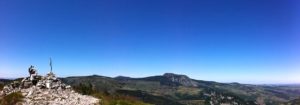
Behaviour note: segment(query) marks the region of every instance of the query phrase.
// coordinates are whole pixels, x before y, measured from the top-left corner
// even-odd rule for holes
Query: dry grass
[[[0,101],[0,105],[16,105],[18,103],[22,102],[24,97],[21,93],[22,92],[14,92],[16,93],[12,93],[8,95],[1,98]]]

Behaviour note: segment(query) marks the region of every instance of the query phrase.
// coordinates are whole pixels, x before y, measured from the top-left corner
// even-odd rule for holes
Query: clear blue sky
[[[300,0],[294,0],[0,0],[0,77],[5,78],[28,76],[27,69],[31,64],[36,66],[40,74],[45,75],[49,70],[49,57],[52,57],[54,72],[59,76],[90,75],[95,74],[114,77],[120,75],[135,77],[158,75],[169,72],[184,74],[196,79],[224,82],[259,83],[300,83]]]

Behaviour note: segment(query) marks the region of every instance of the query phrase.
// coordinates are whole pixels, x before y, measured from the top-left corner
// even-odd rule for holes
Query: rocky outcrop
[[[171,82],[178,83],[184,86],[194,87],[198,86],[198,83],[194,81],[187,76],[185,75],[181,75],[170,73],[166,73],[162,76],[164,77],[171,81]]]
[[[34,80],[31,80],[30,77],[26,77],[21,81],[15,81],[8,85],[4,86],[3,90],[0,93],[0,97],[8,95],[15,92],[21,92],[24,97],[25,97],[22,102],[21,104],[24,105],[98,105],[100,100],[91,96],[83,95],[80,94],[73,91],[72,87],[63,83],[51,72],[44,76],[36,76]]]
[[[97,105],[97,104],[99,100],[93,97],[79,94],[69,89],[64,90],[60,89],[41,89],[37,87],[32,87],[30,88],[21,90],[22,93],[25,97],[23,105]]]

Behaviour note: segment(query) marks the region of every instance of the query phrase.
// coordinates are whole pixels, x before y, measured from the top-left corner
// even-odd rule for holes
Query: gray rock
[[[54,73],[50,72],[52,73],[48,73],[46,76],[34,80],[37,82],[36,85],[33,85],[33,80],[30,80],[29,77],[24,78],[21,82],[14,82],[8,85],[4,86],[3,90],[0,93],[0,97],[3,96],[8,95],[14,92],[21,92],[23,96],[26,96],[21,104],[24,105],[99,105],[100,100],[91,96],[83,95],[80,94],[75,92],[74,91],[70,85],[67,85],[63,83],[56,77]]]

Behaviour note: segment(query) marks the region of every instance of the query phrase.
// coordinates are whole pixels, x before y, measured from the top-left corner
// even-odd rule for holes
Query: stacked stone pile
[[[71,86],[67,85],[63,83],[56,77],[54,73],[50,72],[45,76],[35,76],[33,80],[30,79],[30,77],[26,77],[21,81],[15,81],[8,85],[4,86],[3,90],[0,93],[0,97],[8,95],[14,92],[21,92],[23,96],[26,96],[23,100],[22,105],[98,105],[98,104],[100,100],[91,96],[88,96],[79,94],[72,90]]]

